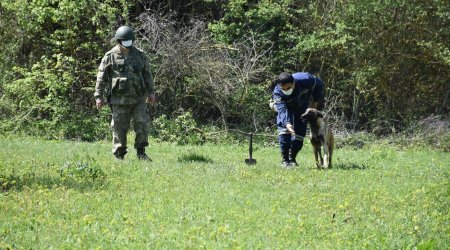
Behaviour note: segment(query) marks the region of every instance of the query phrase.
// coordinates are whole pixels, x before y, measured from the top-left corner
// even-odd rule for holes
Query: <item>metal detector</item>
[[[249,136],[249,158],[244,160],[247,165],[253,165],[257,163],[256,159],[253,159],[252,156],[252,152],[253,150],[252,145],[253,137],[253,133],[250,133]]]

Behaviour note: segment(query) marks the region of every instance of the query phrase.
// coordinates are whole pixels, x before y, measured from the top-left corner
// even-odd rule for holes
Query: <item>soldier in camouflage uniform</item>
[[[134,38],[132,29],[126,26],[122,26],[116,32],[115,39],[118,43],[115,47],[106,53],[101,62],[98,71],[95,92],[96,105],[99,110],[105,105],[105,97],[112,110],[112,116],[111,127],[113,131],[113,154],[118,159],[123,159],[127,151],[127,134],[129,127],[131,118],[133,118],[134,129],[136,136],[134,147],[136,148],[138,158],[142,160],[150,160],[145,152],[145,147],[148,146],[148,129],[149,117],[146,103],[155,104],[155,89],[149,63],[143,51],[132,46]]]

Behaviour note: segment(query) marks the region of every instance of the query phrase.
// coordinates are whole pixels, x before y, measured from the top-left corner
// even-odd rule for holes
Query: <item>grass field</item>
[[[27,249],[143,249],[175,248],[240,249],[358,249],[389,248],[448,249],[450,245],[450,177],[450,154],[423,148],[408,148],[398,149],[392,145],[379,143],[358,149],[342,148],[335,152],[335,167],[327,171],[315,170],[310,145],[306,144],[298,160],[300,166],[292,171],[280,168],[278,148],[257,146],[254,156],[259,162],[254,166],[245,166],[244,161],[247,156],[247,145],[178,146],[152,143],[149,150],[153,163],[138,162],[133,148],[124,162],[114,160],[110,153],[110,142],[87,143],[62,141],[47,141],[29,138],[0,138],[0,248]]]

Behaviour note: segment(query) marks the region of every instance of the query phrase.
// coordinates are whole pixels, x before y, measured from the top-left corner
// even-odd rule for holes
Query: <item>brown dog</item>
[[[310,140],[313,147],[316,163],[317,167],[326,169],[331,167],[332,157],[334,146],[334,137],[331,130],[325,123],[323,120],[323,114],[319,111],[315,109],[308,108],[305,113],[301,116],[303,120],[308,122],[310,126],[310,134],[311,138]],[[323,146],[324,155],[322,158],[321,148]],[[318,157],[320,155],[320,163]]]

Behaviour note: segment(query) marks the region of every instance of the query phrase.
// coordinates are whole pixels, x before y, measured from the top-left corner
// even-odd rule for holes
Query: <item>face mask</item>
[[[125,41],[121,41],[122,46],[127,47],[125,48],[129,48],[132,44],[132,40],[127,40]]]
[[[290,89],[286,91],[281,89],[281,91],[282,91],[284,95],[291,95],[293,91],[293,88],[290,88]]]

